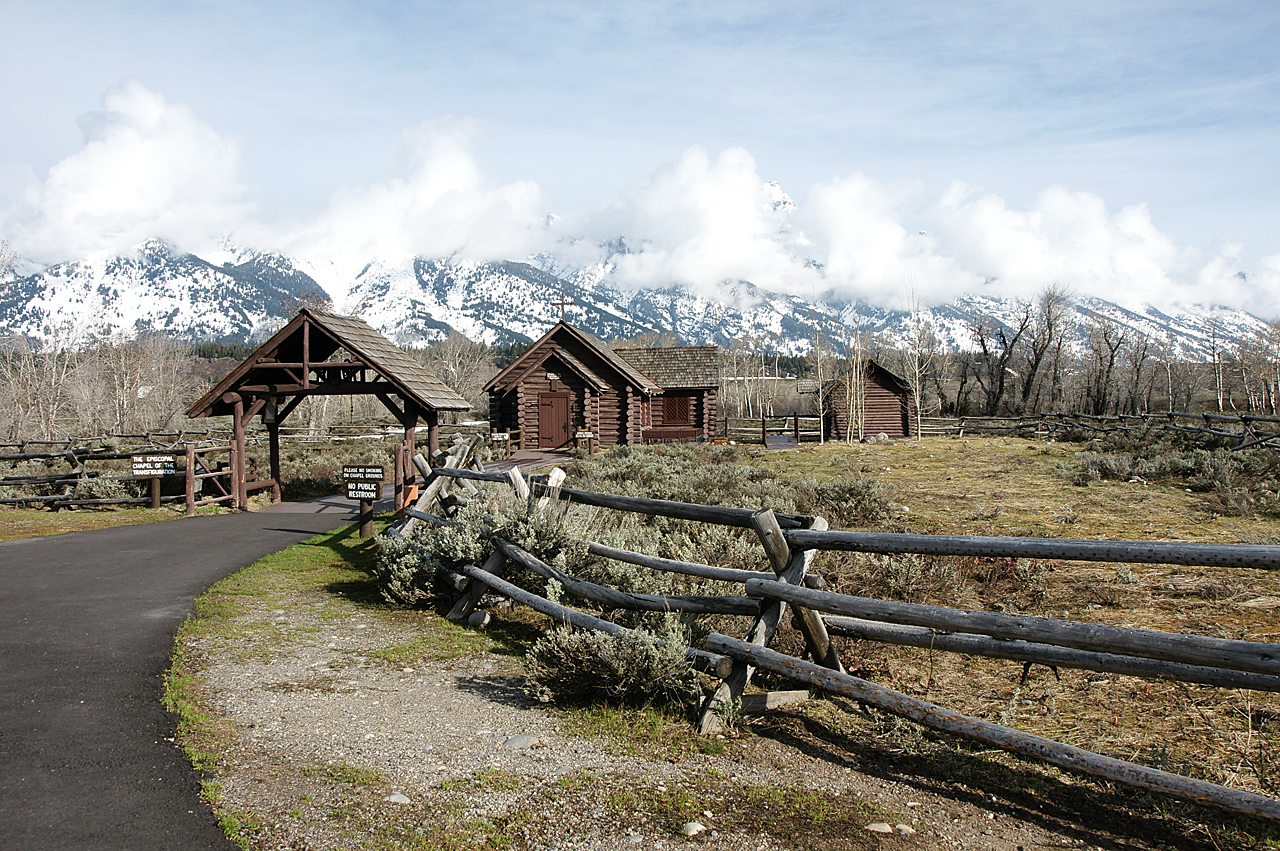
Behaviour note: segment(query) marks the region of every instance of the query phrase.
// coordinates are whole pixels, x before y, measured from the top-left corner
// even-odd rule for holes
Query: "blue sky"
[[[228,172],[238,212],[259,228],[308,227],[334,209],[334,191],[363,192],[405,170],[406,136],[424,126],[462,128],[459,146],[477,172],[468,192],[536,186],[529,208],[560,214],[585,235],[609,221],[673,255],[689,240],[637,231],[654,211],[626,214],[693,150],[704,150],[713,167],[724,150],[745,150],[755,178],[779,182],[804,213],[834,180],[865,179],[893,197],[885,213],[908,235],[939,230],[938,200],[962,181],[968,198],[998,197],[1008,210],[1032,215],[1052,186],[1098,197],[1109,217],[1142,204],[1161,240],[1156,264],[1190,290],[1206,286],[1204,269],[1217,259],[1248,272],[1262,288],[1280,248],[1280,4],[1260,2],[911,3],[404,3],[374,2],[64,3],[0,2],[7,38],[1,58],[0,190],[27,193],[28,205],[6,219],[18,247],[47,203],[49,170],[84,151],[83,117],[103,109],[103,94],[131,78],[236,148],[238,160]],[[928,250],[954,261],[952,272],[897,269],[897,278],[950,274],[939,297],[973,279],[1007,278],[1020,264],[981,260],[1000,247],[955,243],[957,232],[984,226],[967,206],[964,228],[954,222]],[[806,219],[800,244],[820,243],[827,266],[838,251],[808,234],[859,226],[846,217],[842,226]],[[849,293],[875,286],[859,259],[843,285]],[[76,247],[47,235],[40,244],[44,254]],[[680,279],[679,267],[658,263],[650,273]],[[1125,265],[1098,258],[1061,269]],[[780,288],[803,286],[783,274]]]

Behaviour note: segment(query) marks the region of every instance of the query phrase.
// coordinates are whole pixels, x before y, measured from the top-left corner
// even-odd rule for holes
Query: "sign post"
[[[176,476],[176,462],[173,455],[140,455],[131,457],[131,473],[134,478],[146,478],[150,480],[150,508],[157,509],[161,506],[161,476]]]
[[[372,526],[373,504],[381,495],[382,483],[385,473],[382,466],[344,466],[342,470],[347,499],[360,501],[360,538],[371,538],[373,534]]]

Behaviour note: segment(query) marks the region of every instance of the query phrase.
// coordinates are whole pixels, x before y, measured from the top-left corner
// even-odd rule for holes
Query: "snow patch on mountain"
[[[401,256],[370,260],[351,281],[337,282],[334,269],[275,253],[259,252],[226,240],[203,257],[180,253],[159,241],[148,241],[126,256],[100,254],[17,277],[0,292],[0,329],[38,339],[83,339],[86,335],[154,330],[193,340],[259,340],[277,328],[302,304],[332,296],[338,311],[359,315],[399,344],[423,347],[455,331],[489,344],[534,340],[560,318],[562,296],[573,303],[563,313],[570,321],[606,339],[635,337],[650,332],[672,331],[687,343],[732,346],[743,342],[793,355],[811,352],[816,334],[840,351],[856,332],[894,344],[906,340],[911,314],[861,303],[817,302],[769,291],[744,281],[727,281],[713,299],[680,286],[622,289],[613,284],[614,259],[628,251],[624,239],[611,244],[609,259],[583,268],[567,268],[550,255],[537,255],[528,262],[481,262]],[[1173,312],[1088,298],[1074,301],[1067,334],[1080,347],[1091,321],[1101,319],[1175,349],[1180,357],[1205,359],[1214,343],[1234,347],[1268,327],[1261,319],[1240,311],[1199,307]],[[974,350],[973,325],[982,318],[1014,328],[1029,305],[1023,301],[973,294],[923,312],[943,349]],[[765,201],[784,206],[791,202],[778,187]]]

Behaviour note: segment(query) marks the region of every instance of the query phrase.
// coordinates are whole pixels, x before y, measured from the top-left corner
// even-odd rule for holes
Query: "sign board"
[[[496,432],[491,435],[491,440],[495,442],[504,441],[509,440],[509,434],[504,432],[505,433],[498,433]]]
[[[819,391],[819,385],[818,381],[810,379],[797,379],[796,384],[796,392],[801,395],[816,395]]]
[[[376,501],[381,497],[382,483],[384,476],[384,469],[380,466],[369,466],[357,465],[342,467],[343,478],[346,488],[346,498],[353,500],[366,501]]]
[[[594,437],[593,432],[589,431],[579,431],[575,433],[575,439],[581,440],[590,439]]]
[[[375,501],[379,499],[381,495],[381,483],[357,481],[357,482],[348,481],[346,484],[346,498],[351,500],[364,501]]]
[[[142,478],[150,478],[176,475],[176,461],[173,455],[140,455],[131,457],[132,476]]]

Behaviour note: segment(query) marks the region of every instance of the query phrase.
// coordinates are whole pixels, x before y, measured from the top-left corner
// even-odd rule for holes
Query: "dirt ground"
[[[930,734],[914,725],[835,700],[814,699],[760,718],[745,718],[723,739],[699,739],[679,715],[615,709],[552,710],[534,703],[523,693],[520,655],[544,624],[525,610],[498,605],[487,633],[455,627],[434,613],[385,605],[361,568],[370,546],[339,536],[270,559],[212,589],[183,633],[171,689],[191,698],[179,739],[209,772],[207,791],[230,836],[252,848],[624,848],[694,844],[714,848],[1256,848],[1280,845],[1280,833],[1260,823],[1117,788]],[[847,665],[863,676],[955,709],[1127,759],[1271,794],[1279,707],[1271,696],[1036,667],[1024,678],[1021,664],[846,641],[840,646]],[[853,470],[871,472],[893,486],[897,528],[931,532],[1258,542],[1274,540],[1280,524],[1266,518],[1215,517],[1198,507],[1197,497],[1175,487],[1118,482],[1075,489],[1057,471],[1075,448],[1026,440],[940,440],[874,446],[805,448],[756,458],[797,475],[839,476]],[[1275,613],[1280,587],[1262,572],[1061,563],[992,565],[950,564],[951,580],[973,606],[1262,640],[1280,633]],[[830,560],[819,568],[839,580],[841,565]],[[793,688],[763,679],[764,689]]]
[[[855,707],[824,701],[743,723],[727,737],[699,743],[678,729],[683,719],[560,713],[533,704],[521,689],[520,663],[502,637],[488,652],[450,638],[422,641],[436,630],[449,637],[457,629],[429,613],[411,618],[332,593],[332,588],[271,588],[266,585],[239,599],[239,612],[214,635],[187,642],[199,665],[200,693],[218,719],[223,757],[209,790],[227,827],[249,847],[266,849],[491,847],[608,849],[694,845],[710,849],[981,848],[996,849],[1214,847],[1209,831],[1200,839],[1180,836],[1182,819],[1163,824],[1158,810],[1104,804],[1098,789],[1065,776],[979,752],[935,744],[903,748],[890,718],[864,719]],[[691,821],[707,828],[692,839],[683,834]],[[1010,783],[1028,786],[1021,796],[1006,793]],[[883,835],[867,829],[878,822],[895,832]],[[514,645],[522,623],[507,626]]]

